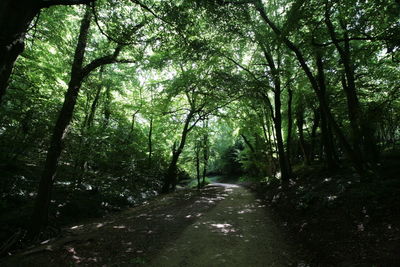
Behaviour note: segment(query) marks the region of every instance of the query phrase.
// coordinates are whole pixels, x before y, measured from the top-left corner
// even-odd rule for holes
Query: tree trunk
[[[161,190],[161,193],[167,193],[172,191],[175,190],[177,182],[177,163],[186,143],[187,136],[189,132],[193,127],[189,127],[190,122],[192,119],[194,114],[192,109],[187,116],[185,120],[184,126],[182,131],[181,138],[179,145],[177,149],[175,149],[175,145],[174,145],[172,158],[166,173],[163,186]]]
[[[244,134],[241,134],[242,137],[244,141],[249,148],[253,155],[256,153],[256,152],[253,146],[250,142],[246,137]]]
[[[298,109],[296,113],[296,121],[299,137],[300,147],[303,155],[304,163],[305,165],[309,165],[310,163],[309,155],[304,137],[303,124],[304,126],[304,110],[302,107],[298,107]]]
[[[22,0],[18,1],[12,0],[2,0],[0,3],[0,104],[5,94],[11,73],[15,62],[19,55],[23,52],[25,36],[29,26],[34,18],[40,11],[37,1],[27,0]]]
[[[85,119],[81,129],[81,133],[79,139],[77,159],[74,167],[76,180],[75,187],[78,188],[83,182],[87,167],[87,157],[89,154],[88,150],[89,150],[91,146],[91,142],[85,140],[88,133],[90,133],[90,129],[92,128],[95,115],[98,104],[100,97],[102,88],[102,84],[99,84],[95,93],[95,96],[90,107],[88,114]],[[100,68],[100,81],[102,80],[103,68]]]
[[[200,176],[200,158],[201,144],[199,141],[196,145],[195,151],[196,163],[196,168],[197,186],[198,191],[201,187]]]
[[[337,167],[337,163],[335,160],[334,152],[333,137],[331,133],[328,120],[325,114],[320,107],[321,115],[321,131],[322,141],[324,149],[325,158],[328,169],[334,169]],[[321,51],[317,50],[316,53],[316,61],[318,73],[317,77],[320,91],[320,93],[325,101],[327,103],[326,94],[326,85],[324,68]]]
[[[350,47],[350,41],[348,40],[348,36],[347,29],[344,29],[345,32],[344,37],[344,46],[342,47],[337,38],[336,32],[334,27],[331,21],[328,7],[326,7],[325,14],[325,23],[327,27],[332,40],[339,54],[344,70],[342,78],[342,86],[344,90],[346,97],[351,130],[352,136],[352,142],[354,151],[362,157],[362,147],[363,135],[361,127],[361,110],[357,94],[355,80],[354,67],[352,63]]]
[[[362,160],[358,154],[354,151],[348,142],[344,134],[335,120],[333,115],[330,110],[325,98],[323,94],[321,94],[320,89],[318,83],[313,74],[304,56],[300,49],[291,41],[287,37],[283,35],[280,29],[270,20],[265,11],[263,4],[261,0],[258,0],[255,4],[257,10],[264,21],[274,32],[277,36],[281,38],[282,42],[287,46],[287,48],[293,51],[301,67],[309,80],[314,91],[320,104],[321,110],[325,115],[334,132],[342,146],[349,159],[356,170],[360,175],[364,175],[365,169]]]
[[[98,103],[100,99],[101,93],[103,87],[102,84],[99,84],[96,91],[94,99],[91,106],[90,111],[86,124],[86,129],[88,129],[92,127],[95,116],[96,111],[98,106]],[[104,68],[101,68],[100,71],[100,82],[102,82],[103,78],[103,74]]]
[[[80,26],[80,32],[72,66],[71,77],[67,91],[65,95],[64,102],[59,114],[51,139],[50,146],[47,154],[44,169],[41,178],[35,204],[34,211],[32,217],[31,231],[33,235],[38,234],[43,228],[47,226],[48,220],[48,213],[51,197],[51,193],[59,158],[61,154],[63,146],[63,141],[66,135],[68,127],[71,121],[74,109],[82,82],[83,78],[81,73],[85,50],[87,43],[91,17],[90,9],[88,7]]]
[[[273,120],[275,128],[278,152],[281,174],[282,183],[287,184],[291,176],[291,170],[289,162],[285,150],[282,132],[281,96],[281,82],[280,75],[273,58],[268,48],[263,45],[261,45],[265,59],[266,59],[271,71],[274,88],[274,113]]]
[[[320,116],[321,112],[319,108],[317,109],[313,109],[314,116],[313,120],[313,124],[311,132],[311,145],[309,151],[309,156],[310,162],[314,160],[315,158],[315,154],[316,138],[317,130],[319,127],[320,120],[321,114]]]
[[[152,154],[153,150],[152,141],[153,123],[153,117],[151,117],[150,122],[148,137],[148,147],[149,151],[148,160],[148,164],[149,168],[151,168],[152,162]]]
[[[292,136],[293,121],[292,114],[292,105],[293,95],[293,91],[290,87],[290,85],[289,84],[288,91],[288,123],[287,142],[287,147],[286,152],[289,165],[290,166],[292,165],[290,164],[292,156],[291,155]]]
[[[110,86],[107,86],[105,92],[105,100],[103,113],[104,115],[104,122],[103,127],[104,129],[108,127],[110,120],[111,112],[110,107],[112,100],[111,90]],[[132,121],[131,131],[133,132],[134,125],[135,121],[136,111],[133,116]]]
[[[205,180],[207,172],[209,156],[208,137],[208,133],[205,133],[203,136],[203,168],[202,181],[202,185],[205,186]],[[203,126],[208,130],[208,122],[207,119]]]
[[[265,120],[266,118],[265,125],[267,126],[267,130],[269,143],[270,155],[269,160],[271,176],[276,177],[277,169],[277,165],[274,156],[275,151],[277,151],[276,136],[275,136],[273,127],[270,123],[270,119],[267,117],[267,113],[265,111]]]

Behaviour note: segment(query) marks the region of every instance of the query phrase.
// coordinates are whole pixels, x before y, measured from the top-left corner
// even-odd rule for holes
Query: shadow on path
[[[200,191],[192,190],[184,190],[168,195],[159,197],[146,205],[90,222],[71,226],[63,231],[63,237],[45,242],[40,246],[19,253],[5,259],[0,266],[163,266],[288,266],[295,262],[290,246],[285,243],[279,231],[266,211],[264,204],[245,188],[234,184],[214,183]]]
[[[220,188],[217,197],[224,198],[215,207],[187,228],[178,239],[166,246],[162,252],[151,262],[150,266],[289,266],[295,263],[290,245],[286,244],[279,231],[265,210],[265,206],[248,190],[235,184],[213,183],[208,187]]]

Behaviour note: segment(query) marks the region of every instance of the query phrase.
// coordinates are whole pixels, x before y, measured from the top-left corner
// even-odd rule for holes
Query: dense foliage
[[[0,86],[2,90],[0,112],[0,185],[1,239],[7,238],[18,228],[30,230],[33,234],[52,232],[46,226],[66,222],[140,203],[159,193],[175,190],[180,180],[197,178],[199,187],[204,184],[207,174],[250,177],[259,181],[281,181],[283,186],[288,186],[294,177],[294,166],[324,165],[328,169],[347,168],[363,179],[376,176],[386,155],[400,149],[400,38],[400,5],[398,1],[298,0],[271,1],[253,0],[127,1],[102,0],[92,1],[43,1],[41,8],[25,6],[37,10],[23,22],[30,27],[19,29],[18,41],[26,44],[23,54],[2,47]],[[8,40],[10,33],[3,27],[9,23],[6,10],[16,8],[6,0],[0,13],[0,41]],[[32,224],[26,221],[33,211]],[[73,2],[91,4],[70,6]],[[7,58],[18,58],[15,64]],[[12,69],[10,78],[5,74]]]

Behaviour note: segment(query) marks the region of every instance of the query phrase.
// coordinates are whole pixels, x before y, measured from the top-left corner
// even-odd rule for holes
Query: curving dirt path
[[[49,241],[40,246],[7,258],[0,263],[1,266],[155,266],[231,266],[305,266],[296,261],[293,246],[286,243],[279,230],[268,213],[265,205],[248,190],[236,185],[216,183],[200,191],[184,190],[165,196],[158,197],[147,205],[82,224],[71,226],[64,230],[64,237]]]

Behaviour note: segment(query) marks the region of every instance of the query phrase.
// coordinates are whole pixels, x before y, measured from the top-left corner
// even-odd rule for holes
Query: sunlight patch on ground
[[[82,263],[85,262],[91,262],[95,263],[99,261],[98,260],[96,257],[92,257],[86,258],[78,256],[78,255],[74,247],[68,247],[66,248],[67,252],[71,255],[71,257],[76,264]]]
[[[237,212],[238,214],[242,214],[254,212],[254,210],[250,209],[245,209]]]
[[[75,225],[77,226],[72,226],[70,229],[72,230],[81,228],[84,226],[82,225]]]
[[[210,226],[222,233],[226,234],[231,233],[237,232],[236,231],[233,227],[233,225],[226,223],[217,223],[215,224],[210,224]]]
[[[174,216],[170,214],[165,215],[165,218],[163,219],[168,220],[173,220],[174,218]]]

